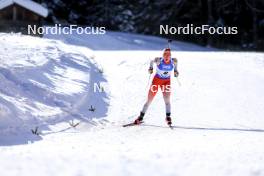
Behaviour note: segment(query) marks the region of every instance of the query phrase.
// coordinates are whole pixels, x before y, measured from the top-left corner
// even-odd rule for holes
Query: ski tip
[[[136,126],[142,124],[143,122],[138,123],[140,124],[136,124],[134,122],[127,124],[121,126],[123,127]]]

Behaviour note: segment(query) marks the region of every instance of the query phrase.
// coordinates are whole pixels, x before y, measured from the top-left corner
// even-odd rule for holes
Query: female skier
[[[150,62],[149,70],[148,70],[151,75],[153,72],[153,63],[156,63],[157,66],[156,73],[152,81],[148,94],[148,98],[141,111],[139,116],[134,122],[135,125],[139,124],[143,122],[143,118],[148,108],[156,94],[159,88],[161,89],[163,95],[164,103],[165,101],[166,113],[166,121],[169,126],[173,125],[172,124],[171,117],[171,111],[170,96],[171,92],[170,77],[172,71],[174,70],[174,75],[176,78],[179,74],[177,68],[177,59],[175,58],[171,58],[171,52],[170,48],[166,48],[163,53],[163,57],[162,58],[158,57],[156,58]]]

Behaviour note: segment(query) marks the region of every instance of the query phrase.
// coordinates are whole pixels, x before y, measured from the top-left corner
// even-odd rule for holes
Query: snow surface
[[[29,0],[0,0],[0,10],[5,8],[13,4],[17,4],[31,11],[44,17],[47,17],[48,15],[48,9],[47,9],[39,4],[33,1]]]
[[[226,175],[264,175],[263,161],[264,157],[263,147],[264,143],[264,98],[263,94],[264,86],[264,53],[222,52],[180,42],[174,42],[172,47],[176,50],[171,54],[179,60],[180,86],[175,78],[172,79],[173,92],[172,97],[172,117],[175,128],[172,130],[166,127],[164,114],[165,110],[161,94],[157,94],[145,118],[145,124],[141,126],[122,128],[122,124],[133,121],[141,109],[146,98],[149,79],[147,70],[150,59],[161,55],[165,40],[155,37],[121,33],[107,32],[106,36],[90,36],[92,40],[87,36],[45,36],[50,39],[39,39],[16,35],[0,34],[1,73],[0,100],[1,109],[0,132],[1,136],[0,141],[0,172],[4,175],[104,175]],[[94,93],[91,89],[92,83],[104,83],[106,90],[102,93]],[[46,124],[40,127],[41,132],[40,136],[30,134],[30,129],[38,124]],[[73,119],[81,124],[75,128],[69,128],[68,121]],[[97,109],[93,112],[88,111],[91,104]],[[20,129],[17,124],[28,124]],[[43,99],[48,96],[48,101]],[[16,126],[10,130],[10,126]],[[91,51],[88,47],[96,50]],[[144,43],[141,47],[137,46]]]

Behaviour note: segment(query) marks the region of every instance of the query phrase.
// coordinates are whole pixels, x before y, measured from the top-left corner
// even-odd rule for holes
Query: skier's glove
[[[152,74],[153,72],[153,68],[150,67],[148,70],[149,74]]]
[[[177,70],[174,70],[174,77],[178,77],[179,73]]]

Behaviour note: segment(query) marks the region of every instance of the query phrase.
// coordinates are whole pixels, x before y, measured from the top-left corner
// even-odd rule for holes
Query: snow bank
[[[92,59],[92,51],[86,48],[71,46],[55,40],[51,40],[15,34],[6,34],[2,33],[0,36],[0,83],[0,132],[9,128],[15,129],[18,127],[27,128],[38,125],[42,126],[79,117],[89,118],[88,111],[82,107],[91,102],[91,84],[96,80],[103,79],[98,72],[98,68],[94,64]],[[91,74],[99,76],[91,78]],[[74,114],[75,110],[79,113]],[[101,101],[99,97],[97,101]],[[77,109],[83,108],[82,110]]]

